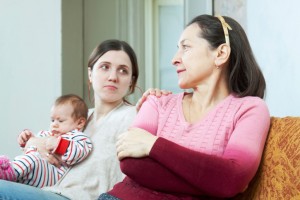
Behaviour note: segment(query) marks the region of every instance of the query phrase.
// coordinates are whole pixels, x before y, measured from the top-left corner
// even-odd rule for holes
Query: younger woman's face
[[[128,55],[124,51],[120,50],[119,51],[111,50],[102,55],[97,61],[94,65],[92,70],[89,67],[89,80],[91,81],[94,92],[95,97],[95,101],[103,101],[109,103],[116,103],[121,102],[123,98],[127,93],[131,84],[132,78],[132,64],[130,59]]]

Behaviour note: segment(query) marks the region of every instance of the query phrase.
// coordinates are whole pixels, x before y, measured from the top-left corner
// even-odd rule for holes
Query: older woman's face
[[[173,58],[172,63],[176,68],[178,75],[178,83],[180,87],[184,89],[193,88],[207,83],[212,75],[215,67],[214,61],[215,55],[214,51],[210,49],[209,43],[204,39],[199,36],[201,30],[197,24],[192,24],[184,29],[180,37],[178,44],[178,50]]]
[[[89,78],[92,83],[95,95],[95,101],[99,100],[111,103],[121,101],[122,99],[127,93],[131,83],[132,77],[132,64],[128,55],[123,51],[117,51],[113,50],[107,52],[101,56],[95,64],[94,63],[93,69],[89,69]]]

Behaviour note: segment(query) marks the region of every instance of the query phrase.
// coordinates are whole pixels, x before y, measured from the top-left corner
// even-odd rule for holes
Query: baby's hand
[[[19,135],[17,140],[19,145],[21,146],[19,147],[25,147],[26,144],[28,140],[32,137],[34,137],[34,135],[30,130],[26,129],[22,131]]]
[[[48,138],[47,136],[46,145],[46,150],[51,153],[54,151],[57,146],[59,141],[59,137],[53,136],[49,136]]]

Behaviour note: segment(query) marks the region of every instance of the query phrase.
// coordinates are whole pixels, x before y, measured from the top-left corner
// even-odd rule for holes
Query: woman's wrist
[[[146,152],[147,151],[146,155],[147,153],[147,156],[149,156],[152,149],[156,142],[158,138],[157,136],[151,136],[153,137],[148,139],[150,140],[147,140],[148,143],[147,148]]]

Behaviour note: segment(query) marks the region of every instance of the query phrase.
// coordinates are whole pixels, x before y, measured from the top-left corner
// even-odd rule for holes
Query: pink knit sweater
[[[202,196],[225,197],[231,197],[244,190],[257,171],[259,165],[270,123],[270,117],[267,106],[263,100],[257,97],[246,97],[240,98],[230,95],[221,102],[202,119],[198,122],[191,124],[185,121],[182,109],[182,101],[184,93],[159,98],[151,97],[144,103],[132,126],[144,129],[155,135],[159,136],[150,153],[149,157],[138,159],[128,158],[121,161],[121,169],[127,176],[124,181],[116,185],[109,193],[121,199],[158,199],[193,199]]]

